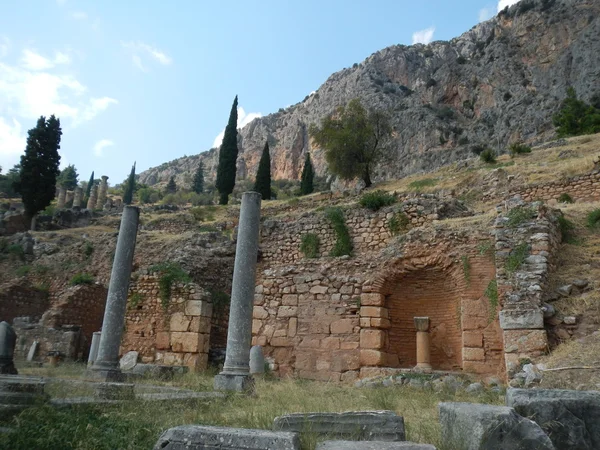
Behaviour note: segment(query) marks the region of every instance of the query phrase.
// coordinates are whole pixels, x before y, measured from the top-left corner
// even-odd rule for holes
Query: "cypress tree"
[[[57,181],[58,184],[68,190],[74,190],[78,183],[78,175],[76,169],[74,165],[68,165],[59,175]]]
[[[123,204],[129,205],[132,203],[135,186],[135,169],[136,163],[134,162],[124,190],[123,199]]]
[[[220,195],[219,203],[223,205],[227,204],[229,196],[233,191],[235,185],[236,169],[236,162],[238,153],[237,140],[237,111],[238,99],[236,94],[231,110],[228,123],[225,130],[223,139],[219,154],[219,162],[217,172],[216,187]]]
[[[166,187],[167,192],[171,193],[175,193],[177,190],[177,186],[175,181],[174,176],[171,176],[169,181]]]
[[[47,121],[44,116],[40,116],[35,128],[29,129],[25,153],[21,158],[20,181],[15,184],[15,188],[21,195],[26,213],[31,219],[31,229],[35,230],[35,216],[50,204],[55,196],[57,176],[60,172],[59,168],[60,158],[59,151],[62,132],[59,119],[52,115]]]
[[[203,192],[204,190],[204,165],[202,161],[201,160],[194,176],[193,183],[193,191],[199,194]]]
[[[94,181],[94,171],[92,171],[89,181],[86,188],[85,197],[87,199],[89,199]]]
[[[271,200],[271,173],[270,160],[269,147],[268,142],[266,142],[258,167],[255,184],[254,186],[254,190],[262,195],[263,200]]]
[[[305,162],[301,177],[301,185],[300,187],[301,195],[306,195],[312,193],[314,190],[313,182],[314,184],[314,172],[312,164],[309,153],[307,151],[305,159]]]

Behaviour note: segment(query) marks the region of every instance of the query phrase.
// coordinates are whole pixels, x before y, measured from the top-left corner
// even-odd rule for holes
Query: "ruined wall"
[[[212,309],[209,294],[194,283],[173,285],[171,295],[167,305],[163,306],[160,296],[159,277],[152,275],[143,275],[131,284],[128,299],[128,309],[126,315],[126,328],[121,345],[121,354],[134,350],[138,351],[143,362],[154,362],[167,365],[185,365],[194,370],[207,369],[210,340]]]
[[[28,316],[32,317],[36,321],[40,319],[42,315],[48,308],[50,303],[48,293],[34,288],[22,285],[17,282],[15,283],[10,283],[0,286],[0,320],[6,321],[11,323],[15,317]]]

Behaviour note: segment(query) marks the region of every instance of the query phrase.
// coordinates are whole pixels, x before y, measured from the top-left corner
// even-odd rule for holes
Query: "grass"
[[[439,401],[463,401],[501,404],[499,395],[488,392],[477,396],[464,393],[443,392],[438,394],[431,391],[414,389],[406,386],[359,389],[347,385],[288,379],[269,381],[258,379],[256,383],[256,392],[255,396],[229,395],[224,398],[194,404],[162,403],[148,404],[138,400],[114,406],[80,407],[59,410],[48,407],[37,407],[25,411],[15,421],[1,424],[14,427],[16,431],[12,435],[0,434],[0,448],[23,449],[92,449],[96,450],[113,449],[151,449],[161,433],[168,428],[189,423],[249,428],[271,429],[274,417],[287,413],[390,409],[404,416],[408,441],[433,444],[440,450],[448,449],[441,440],[437,409]],[[171,383],[182,387],[193,388],[197,386],[202,390],[213,382],[210,374],[188,374]],[[302,433],[302,449],[312,450],[319,439],[314,435]]]
[[[371,210],[376,211],[385,206],[393,205],[397,200],[395,196],[385,191],[381,190],[376,190],[367,193],[362,196],[359,201],[360,206]]]
[[[508,274],[512,274],[519,269],[529,254],[529,248],[527,243],[521,243],[514,248],[511,252],[505,264],[505,268]]]
[[[188,273],[183,270],[179,263],[173,262],[166,262],[164,263],[157,264],[149,268],[150,273],[155,273],[158,275],[159,289],[159,295],[162,307],[166,309],[168,307],[171,295],[173,284],[180,282],[183,283],[189,283],[191,279]]]
[[[300,250],[306,258],[314,258],[318,257],[319,252],[320,240],[318,235],[314,233],[307,233],[302,236],[301,241]]]
[[[588,213],[587,218],[587,226],[590,228],[598,228],[600,224],[600,208],[597,208]]]
[[[343,210],[340,208],[330,208],[325,211],[326,218],[330,221],[336,235],[336,241],[330,253],[330,256],[337,257],[347,255],[351,255],[353,250],[353,245],[348,228],[345,222]]]
[[[402,211],[397,211],[390,219],[388,225],[390,232],[393,236],[396,236],[408,229],[410,224],[410,220],[406,214]]]
[[[70,285],[73,286],[88,284],[93,284],[94,282],[94,278],[91,274],[85,273],[78,273],[72,277],[70,281]]]
[[[438,180],[434,178],[423,178],[425,179],[417,180],[413,181],[409,183],[408,188],[412,190],[419,191],[419,192],[423,190],[424,188],[428,187],[432,187],[436,185]]]
[[[507,216],[508,220],[507,225],[510,228],[515,228],[533,219],[536,213],[533,208],[523,207],[519,206],[512,209],[508,212]]]

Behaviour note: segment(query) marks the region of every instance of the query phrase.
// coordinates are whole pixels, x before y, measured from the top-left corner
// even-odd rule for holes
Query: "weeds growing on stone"
[[[222,316],[226,309],[230,304],[231,299],[228,294],[220,290],[210,290],[211,297],[211,301],[213,306],[213,312],[214,316],[218,318],[222,317]]]
[[[91,274],[85,273],[78,273],[72,277],[70,281],[70,285],[72,286],[88,284],[92,284],[94,282],[94,278]]]
[[[190,276],[182,268],[179,263],[173,262],[165,262],[153,266],[149,268],[150,273],[158,273],[159,291],[159,295],[162,307],[166,309],[168,307],[172,290],[172,285],[179,282],[184,283],[189,283],[191,280]]]
[[[300,250],[306,258],[316,258],[319,253],[320,240],[318,236],[314,233],[307,233],[302,236],[301,241]]]
[[[562,240],[563,242],[571,244],[575,244],[576,242],[573,232],[575,228],[575,225],[563,215],[558,217],[558,222],[561,234]]]
[[[507,215],[508,219],[507,226],[510,228],[515,228],[533,219],[535,215],[535,210],[532,208],[520,206],[514,208],[509,211]]]
[[[463,272],[464,278],[467,284],[467,286],[470,286],[471,278],[471,267],[470,263],[469,258],[466,254],[461,256],[461,261]]]
[[[406,231],[409,228],[410,220],[406,214],[401,211],[397,211],[390,219],[388,225],[390,231],[393,236],[396,236],[402,232]]]
[[[505,268],[508,274],[511,275],[521,267],[527,257],[529,253],[529,249],[527,243],[521,243],[514,248],[511,252],[506,261]]]
[[[600,208],[597,208],[590,212],[587,216],[587,226],[590,228],[598,228],[600,224]]]
[[[92,243],[88,241],[86,241],[84,248],[84,253],[87,258],[88,258],[92,255],[94,251],[94,247]]]
[[[343,210],[340,208],[330,208],[326,210],[325,215],[330,222],[336,234],[336,241],[330,255],[334,257],[348,255],[352,255],[353,247],[348,228],[345,222]]]
[[[381,190],[377,190],[370,192],[366,193],[360,198],[359,203],[362,207],[375,211],[379,210],[380,208],[394,204],[397,200],[396,196],[385,191]]]
[[[570,203],[568,204],[574,203],[574,201],[572,197],[567,193],[563,193],[558,197],[557,201],[560,203]]]
[[[129,298],[128,304],[129,308],[134,309],[135,309],[140,305],[143,300],[143,296],[138,292],[134,292]]]
[[[511,157],[511,158],[518,154],[524,154],[531,153],[532,150],[531,147],[521,143],[513,143],[509,148],[509,153]]]
[[[489,302],[489,324],[495,319],[498,305],[498,297],[497,282],[495,278],[488,283],[485,292],[484,290],[484,295],[488,298]]]
[[[433,178],[427,178],[420,180],[416,180],[410,183],[408,186],[409,189],[417,191],[420,191],[427,187],[432,187],[436,185],[438,180]]]

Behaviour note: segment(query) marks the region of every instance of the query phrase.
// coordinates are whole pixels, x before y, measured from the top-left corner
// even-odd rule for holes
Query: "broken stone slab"
[[[39,343],[36,339],[32,344],[28,352],[27,359],[26,357],[27,362],[32,362],[34,359],[39,347]]]
[[[121,358],[119,362],[119,366],[122,371],[127,371],[133,369],[137,363],[139,355],[139,352],[135,351],[129,351]]]
[[[273,449],[284,450],[300,450],[300,440],[297,433],[285,432],[276,432],[263,430],[191,425],[185,425],[169,429],[162,434],[155,445],[153,450],[194,450],[217,449],[224,450],[228,449],[235,450],[269,450]]]
[[[590,450],[600,448],[600,391],[586,391],[539,389],[508,389],[506,397],[506,403],[521,415],[531,418],[546,432],[557,449]]]
[[[563,319],[564,324],[569,325],[575,325],[577,321],[576,317],[574,316],[565,316]]]
[[[589,282],[588,280],[580,279],[576,279],[578,280],[573,280],[571,284],[577,288],[581,290],[585,289],[588,286]]]
[[[548,303],[543,303],[541,309],[543,313],[543,318],[546,320],[550,319],[555,316],[556,312],[556,310],[553,305],[552,305]]]
[[[569,284],[570,285],[564,285],[558,288],[557,291],[561,296],[565,297],[569,297],[571,294],[573,289],[573,285]]]
[[[0,376],[0,419],[7,419],[19,413],[28,407],[46,402],[50,398],[44,393],[45,383],[41,378],[9,375],[7,376]]]
[[[297,413],[280,416],[274,419],[273,430],[280,431],[302,432],[307,431],[313,433],[344,439],[377,441],[405,441],[405,430],[403,417],[392,411],[350,411],[352,412],[332,413]]]
[[[259,345],[251,346],[249,360],[250,374],[254,375],[256,374],[260,375],[264,374],[265,370],[265,362],[263,350],[262,346]]]
[[[325,441],[320,443],[316,446],[316,450],[397,450],[436,450],[435,446],[427,444],[421,444],[410,442],[394,442],[372,441]]]
[[[531,450],[555,450],[555,447],[539,425],[531,420],[518,415],[514,409],[509,407],[466,403],[440,403],[438,407],[442,434],[442,441],[451,448],[474,450],[503,450],[508,449]]]
[[[128,376],[149,377],[167,381],[173,379],[174,376],[178,374],[184,374],[188,372],[189,368],[185,366],[172,366],[153,364],[138,363],[133,368],[131,372],[126,375]]]
[[[525,381],[524,383],[525,387],[530,387],[535,384],[541,382],[543,375],[541,370],[534,364],[525,364],[522,369],[525,375]]]
[[[103,382],[97,384],[95,392],[95,396],[100,399],[107,400],[130,400],[135,398],[134,388],[134,384],[130,383]]]
[[[503,310],[499,312],[500,326],[503,330],[520,329],[544,329],[543,314],[542,309],[527,309],[525,310]]]

